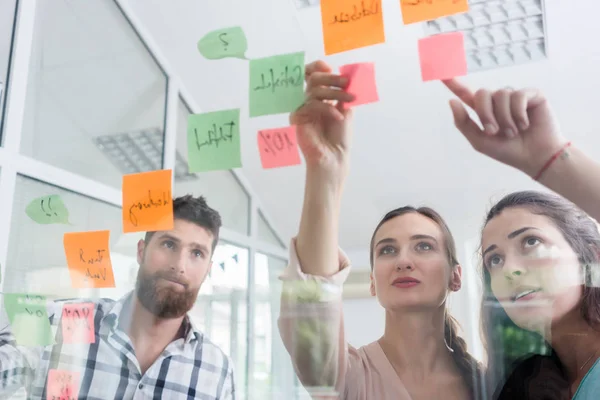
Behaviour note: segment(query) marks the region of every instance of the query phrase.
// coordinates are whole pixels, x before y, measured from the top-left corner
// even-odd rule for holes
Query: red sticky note
[[[420,39],[418,44],[422,76],[423,81],[450,79],[459,76],[463,76],[467,74],[467,64],[463,32],[456,32],[445,34],[435,35],[424,39]]]
[[[76,304],[65,304],[63,307],[62,317],[61,321],[63,338],[64,343],[95,343],[94,322],[94,303],[78,303]]]
[[[48,372],[46,398],[48,399],[75,400],[79,398],[80,378],[80,373],[77,371],[50,369]]]
[[[110,231],[106,230],[102,231],[76,232],[65,233],[63,237],[64,248],[73,288],[102,288],[115,287],[114,278],[109,248],[109,239]]]
[[[346,89],[347,92],[356,96],[355,100],[344,105],[349,106],[354,106],[371,103],[379,101],[376,83],[374,63],[369,62],[367,63],[362,63],[350,64],[340,67],[340,71],[341,75],[349,79],[349,83]]]
[[[258,132],[258,145],[261,158],[261,162],[264,169],[276,168],[280,167],[296,165],[301,163],[296,137],[296,126],[290,126],[274,129],[262,130]]]

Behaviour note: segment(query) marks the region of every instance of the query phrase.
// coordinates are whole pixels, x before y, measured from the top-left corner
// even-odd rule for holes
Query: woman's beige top
[[[357,349],[345,342],[342,309],[342,286],[350,271],[349,261],[346,255],[340,250],[339,272],[328,278],[304,274],[301,269],[295,248],[295,239],[290,247],[290,263],[280,277],[284,281],[279,322],[279,327],[282,338],[300,380],[307,389],[316,388],[313,392],[337,391],[339,398],[346,400],[407,400],[412,399],[377,341]]]

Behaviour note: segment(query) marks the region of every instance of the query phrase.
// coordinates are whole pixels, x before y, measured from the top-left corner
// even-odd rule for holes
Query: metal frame
[[[0,153],[0,232],[0,272],[5,276],[9,240],[14,197],[17,176],[21,175],[59,187],[118,207],[122,206],[121,191],[80,175],[36,160],[20,153],[20,146],[28,83],[30,79],[29,68],[35,30],[37,7],[41,0],[17,1],[12,53],[11,77],[6,86],[6,109]],[[247,376],[252,377],[254,360],[254,306],[256,299],[254,284],[254,259],[257,252],[283,259],[288,259],[287,249],[260,241],[257,233],[259,209],[267,224],[272,228],[274,224],[267,211],[263,208],[259,197],[240,170],[231,170],[234,176],[250,198],[249,217],[249,235],[242,234],[225,228],[220,231],[220,236],[224,241],[247,248],[249,252],[248,293],[248,341]],[[191,94],[182,83],[172,67],[132,9],[126,0],[113,0],[167,77],[167,90],[163,160],[163,168],[170,169],[174,167],[175,161],[177,126],[177,109],[180,96],[193,112],[198,113],[202,111]],[[274,233],[283,244],[288,243],[273,229]]]

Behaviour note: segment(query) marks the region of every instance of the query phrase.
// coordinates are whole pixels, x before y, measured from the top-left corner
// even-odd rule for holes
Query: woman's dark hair
[[[538,215],[542,215],[550,219],[558,229],[579,259],[580,265],[584,268],[585,284],[580,310],[581,317],[594,329],[600,329],[600,288],[594,286],[594,277],[598,275],[597,269],[600,258],[600,235],[597,224],[586,213],[564,198],[554,194],[534,191],[522,191],[509,194],[503,198],[491,208],[486,217],[484,227],[494,218],[507,209],[514,208],[521,208]],[[481,312],[482,327],[481,332],[483,344],[488,354],[488,377],[487,381],[488,391],[492,391],[499,383],[504,381],[504,371],[498,371],[502,366],[498,364],[495,349],[502,350],[502,343],[497,343],[501,338],[495,332],[497,322],[502,321],[516,329],[520,329],[508,317],[498,301],[491,291],[491,278],[489,272],[481,265],[481,272],[485,290]]]
[[[453,350],[452,356],[460,371],[468,388],[472,395],[472,399],[479,399],[482,392],[482,384],[483,370],[480,363],[468,353],[466,342],[458,335],[459,323],[446,311],[445,324],[445,330],[444,334],[447,345]],[[390,211],[384,216],[375,229],[372,236],[370,246],[370,257],[371,269],[373,269],[375,236],[382,225],[392,219],[406,214],[413,213],[419,214],[435,222],[440,228],[444,237],[445,251],[449,265],[452,268],[459,264],[457,259],[455,241],[447,225],[441,216],[437,212],[430,208],[426,207],[415,208],[410,206],[406,206]]]

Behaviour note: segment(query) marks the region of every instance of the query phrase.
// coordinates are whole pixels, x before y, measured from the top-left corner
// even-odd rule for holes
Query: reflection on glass
[[[269,225],[264,217],[259,210],[258,217],[258,236],[260,240],[274,245],[281,248],[285,248],[285,245],[281,242],[276,234],[273,230]]]
[[[187,118],[191,112],[184,102],[180,99],[178,105],[177,130],[177,152],[176,157],[174,190],[175,196],[189,194],[205,196],[209,204],[217,205],[218,210],[221,215],[224,227],[245,234],[249,234],[249,213],[250,197],[230,171],[215,171],[192,174],[188,174],[187,155]]]
[[[206,334],[209,339],[216,344],[228,355],[232,358],[235,368],[235,374],[236,384],[240,398],[244,398],[244,389],[246,385],[246,364],[248,348],[247,335],[247,301],[248,279],[248,249],[221,241],[215,249],[212,268],[209,275],[203,283],[195,306],[190,312],[190,317],[199,330]]]
[[[249,377],[250,399],[296,399],[303,395],[309,396],[297,381],[290,358],[282,342],[278,331],[277,322],[280,306],[281,282],[278,277],[288,263],[284,260],[263,254],[257,253],[255,257],[255,269],[256,305],[254,319],[255,345],[254,352],[254,376]]]
[[[23,154],[115,187],[120,187],[122,174],[161,169],[167,79],[114,2],[101,0],[89,0],[84,2],[74,1],[39,2],[37,9],[21,148]]]
[[[2,138],[3,118],[5,106],[5,98],[8,86],[10,53],[13,36],[13,25],[15,17],[16,0],[0,0],[0,139]]]
[[[16,184],[6,267],[3,287],[5,292],[31,292],[45,294],[50,298],[97,297],[101,294],[95,289],[72,289],[69,272],[66,263],[63,241],[63,233],[93,230],[110,230],[111,258],[117,289],[103,289],[103,295],[115,298],[133,288],[130,274],[137,269],[135,246],[117,245],[121,236],[121,212],[120,208],[34,180],[18,175]],[[59,195],[69,213],[69,221],[74,225],[62,224],[38,224],[26,214],[26,210],[31,201],[37,198],[50,195]],[[46,212],[50,210],[46,204]]]

